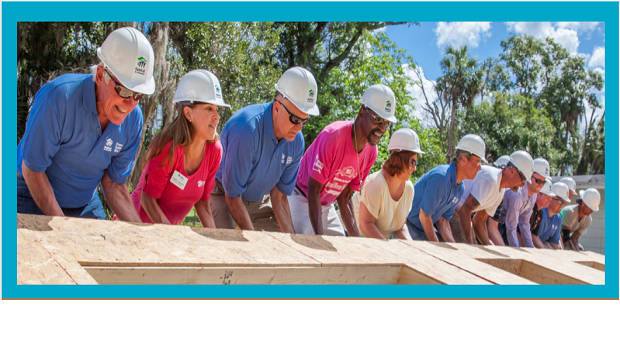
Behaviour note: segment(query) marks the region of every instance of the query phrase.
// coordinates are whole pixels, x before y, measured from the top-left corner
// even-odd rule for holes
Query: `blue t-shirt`
[[[538,237],[543,243],[548,241],[558,245],[560,240],[561,234],[561,218],[560,214],[556,214],[550,217],[549,215],[548,208],[542,208],[542,217],[539,226]]]
[[[111,180],[117,183],[123,183],[132,170],[141,137],[143,117],[140,107],[136,106],[127,116],[120,126],[109,122],[102,134],[96,106],[95,85],[91,75],[77,74],[65,74],[43,86],[37,93],[27,121],[25,133],[17,148],[17,170],[22,174],[22,160],[30,170],[46,173],[59,206],[63,208],[77,208],[87,205],[91,199],[106,171]]]
[[[227,196],[233,198],[241,196],[243,200],[256,201],[262,200],[264,195],[269,193],[276,185],[279,191],[286,195],[291,195],[295,185],[305,145],[303,136],[300,131],[292,142],[283,138],[278,141],[274,132],[271,110],[273,102],[247,106],[236,112],[223,128],[220,139],[223,150],[222,159],[215,178],[221,182]]]
[[[456,206],[464,192],[462,184],[456,184],[456,168],[453,162],[449,165],[441,165],[434,168],[422,176],[414,186],[415,192],[411,210],[408,216],[408,220],[419,233],[424,234],[424,230],[419,218],[420,207],[426,214],[431,216],[433,223],[436,223],[442,215],[446,220],[450,220],[454,212]]]

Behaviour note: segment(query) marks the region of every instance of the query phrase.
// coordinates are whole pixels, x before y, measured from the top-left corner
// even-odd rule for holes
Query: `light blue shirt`
[[[273,102],[247,106],[236,112],[223,128],[220,138],[223,150],[222,159],[215,178],[221,182],[227,196],[233,198],[241,196],[243,200],[259,201],[276,186],[280,192],[288,196],[292,194],[296,181],[301,159],[303,155],[305,146],[303,135],[300,131],[292,142],[283,138],[278,141],[275,135],[271,111]]]
[[[450,221],[456,206],[464,192],[463,186],[456,183],[456,168],[453,162],[449,165],[441,165],[434,168],[422,176],[414,186],[415,192],[411,210],[408,216],[408,220],[413,228],[421,234],[425,233],[419,217],[420,209],[432,218],[433,223],[436,223],[441,216]]]
[[[560,240],[561,234],[561,223],[562,217],[558,214],[551,216],[549,215],[548,208],[543,208],[541,220],[539,225],[538,237],[543,243],[548,241],[557,245],[558,245]]]
[[[133,167],[142,132],[143,116],[140,107],[136,106],[127,116],[120,126],[109,122],[102,134],[96,106],[95,85],[91,75],[76,74],[65,74],[44,85],[36,94],[26,126],[25,133],[17,148],[17,170],[22,174],[22,161],[33,171],[46,173],[59,206],[63,208],[77,208],[87,205],[91,199],[105,172],[115,183],[123,183],[130,174]]]
[[[527,247],[534,248],[530,227],[530,220],[537,197],[536,193],[529,197],[528,191],[529,183],[527,183],[515,193],[510,190],[505,191],[499,223],[505,223],[506,229],[506,236],[511,247],[521,247],[517,235],[517,224],[519,227],[519,231],[524,242]]]

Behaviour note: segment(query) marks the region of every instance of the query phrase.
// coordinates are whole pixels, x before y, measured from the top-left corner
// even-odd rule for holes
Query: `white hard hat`
[[[150,95],[155,91],[155,81],[153,76],[154,62],[155,58],[152,46],[142,33],[136,29],[129,27],[124,27],[114,31],[106,38],[101,47],[97,49],[97,54],[99,58],[104,64],[125,87],[135,92]]]
[[[369,87],[364,93],[360,101],[360,102],[368,107],[376,113],[382,118],[394,123],[398,122],[395,116],[396,105],[395,96],[391,88],[382,84],[376,84]]]
[[[532,158],[528,152],[521,150],[513,152],[510,156],[510,160],[513,165],[524,175],[527,181],[531,183],[531,177],[534,171],[534,162]]]
[[[541,190],[538,192],[545,194],[549,196],[555,196],[555,194],[552,190],[552,184],[551,180],[547,179]]]
[[[494,163],[495,166],[499,168],[500,168],[503,166],[507,165],[510,160],[510,156],[506,155],[502,155],[504,156],[499,157]]]
[[[589,189],[579,191],[579,194],[582,199],[582,200],[589,208],[595,212],[599,211],[599,205],[601,200],[600,195],[600,194],[597,189],[591,188],[587,188]]]
[[[551,180],[550,175],[550,169],[548,161],[543,158],[537,158],[535,159],[534,160],[534,172],[539,174],[543,176],[547,179]]]
[[[283,73],[283,74],[275,85],[277,91],[281,93],[284,97],[290,101],[301,111],[309,115],[319,115],[319,111],[316,103],[318,95],[318,90],[316,81],[311,72],[301,67],[292,67]]]
[[[485,163],[487,163],[485,156],[485,144],[481,137],[477,135],[471,134],[463,136],[456,147],[457,150],[462,150],[467,151],[479,157]]]
[[[562,182],[568,185],[570,191],[574,193],[572,194],[577,194],[576,187],[576,183],[572,178],[568,177],[564,177],[558,182]]]
[[[220,106],[230,107],[230,105],[224,103],[220,83],[216,76],[210,72],[202,69],[198,69],[190,72],[182,77],[177,87],[173,101],[175,103],[187,101],[191,103],[196,102],[202,102]]]
[[[397,151],[409,151],[420,154],[425,154],[420,147],[420,142],[417,133],[411,129],[407,128],[403,128],[398,130],[391,136],[388,147],[388,151],[396,150]]]
[[[568,203],[570,202],[569,195],[569,190],[568,186],[564,183],[560,182],[556,182],[552,187],[553,194]]]

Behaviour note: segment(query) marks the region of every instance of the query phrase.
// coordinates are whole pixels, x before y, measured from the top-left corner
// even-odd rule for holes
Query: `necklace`
[[[360,196],[362,193],[363,183],[362,178],[362,174],[360,170],[359,163],[359,156],[357,150],[357,142],[355,126],[355,120],[353,123],[353,130],[354,134],[355,146],[354,150],[356,154],[357,165],[359,178],[360,186]],[[364,152],[364,157],[363,161],[362,168],[365,168],[365,164],[366,152]]]

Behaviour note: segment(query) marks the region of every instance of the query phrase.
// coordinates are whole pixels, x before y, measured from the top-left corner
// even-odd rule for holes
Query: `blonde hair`
[[[172,167],[173,154],[177,146],[181,145],[185,147],[191,144],[194,139],[194,129],[192,125],[183,114],[185,108],[192,108],[203,103],[199,102],[195,102],[190,104],[181,104],[177,109],[177,116],[171,123],[167,125],[159,132],[155,135],[148,149],[143,166],[151,160],[161,154],[168,143],[172,140],[172,145],[161,166],[162,168],[167,163],[168,167]],[[207,143],[211,144],[219,140],[219,136],[216,131],[213,140],[207,140]]]

